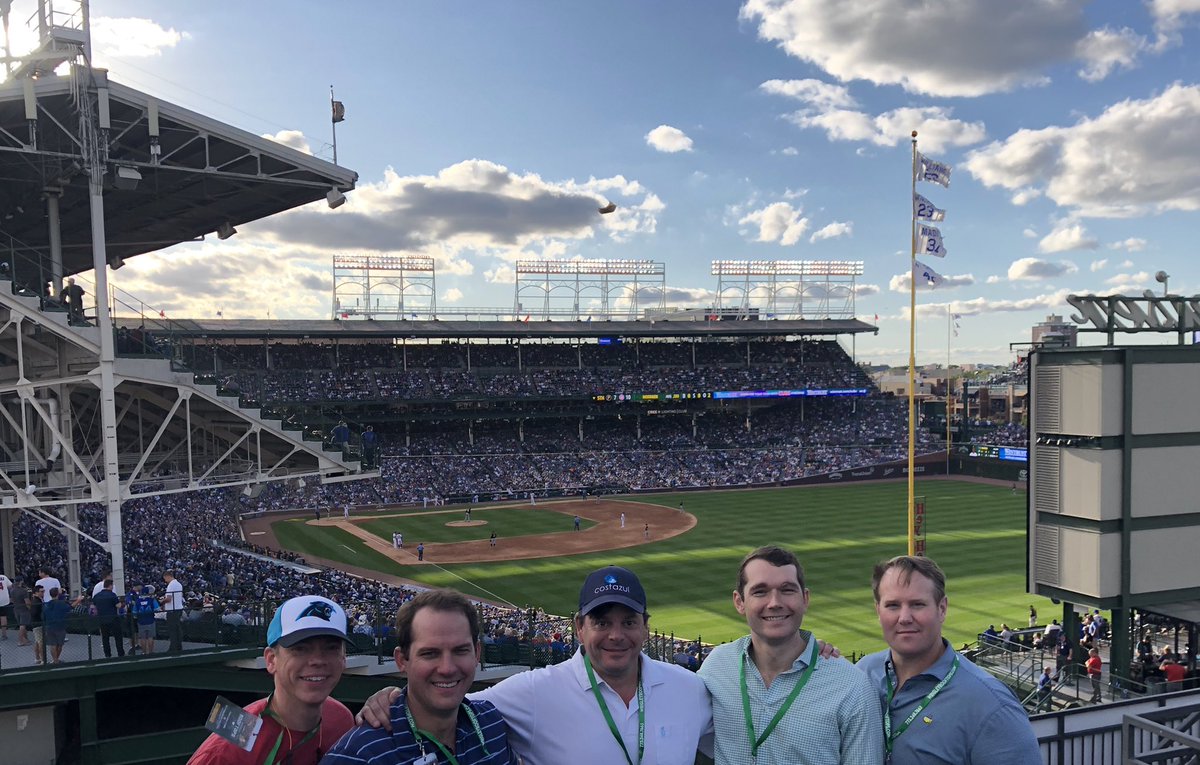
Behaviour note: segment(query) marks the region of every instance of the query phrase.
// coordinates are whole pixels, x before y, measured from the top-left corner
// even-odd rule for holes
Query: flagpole
[[[951,444],[951,386],[951,335],[952,315],[950,303],[948,300],[946,308],[947,312],[947,362],[946,369],[947,373],[946,384],[946,421],[947,425],[946,436],[946,465],[947,477],[950,472]]]
[[[916,228],[915,207],[910,222],[910,342],[908,388],[908,456],[907,487],[907,553],[910,557],[915,554],[914,515],[915,473],[915,432],[916,420],[915,387],[915,338]],[[918,171],[917,130],[912,132],[912,157],[911,176],[912,188],[909,202],[915,206],[916,184]]]
[[[337,150],[336,127],[337,121],[335,117],[335,105],[334,88],[330,84],[330,95],[332,142],[333,164],[337,165]]]

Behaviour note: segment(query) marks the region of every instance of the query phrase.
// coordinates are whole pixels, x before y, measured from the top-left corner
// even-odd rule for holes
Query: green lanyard
[[[591,685],[591,689],[602,712],[612,735],[621,747],[628,765],[634,765],[626,747],[622,736],[616,725],[607,705],[600,692],[590,660],[584,653],[583,660]],[[641,764],[645,746],[645,712],[644,691],[640,676],[640,656],[639,659],[639,673],[637,689],[638,709],[638,765]]]
[[[810,647],[808,663],[792,690],[760,736],[756,739],[746,678],[746,667],[747,659],[746,652],[742,653],[739,671],[739,680],[744,716],[752,757],[756,757],[759,749],[786,714],[814,671],[817,663],[816,641],[809,637]]]
[[[947,673],[922,700],[893,734],[891,720],[891,706],[896,690],[893,685],[890,675],[885,666],[885,675],[888,691],[885,711],[883,717],[885,740],[885,747],[890,759],[895,740],[906,731],[919,714],[924,710],[952,679],[959,665],[959,657],[955,653],[950,670]]]
[[[273,765],[283,740],[284,734],[290,730],[281,718],[270,709],[270,704],[273,694],[268,699],[261,716],[276,720],[284,730],[282,730],[264,762],[264,765]],[[302,747],[321,731],[321,723],[319,719],[317,725],[306,734],[298,744],[289,747],[288,756],[293,752]],[[320,751],[320,744],[318,744],[318,751],[317,760],[321,760]]]
[[[404,706],[407,721],[421,750],[422,758],[425,754],[424,747],[421,743],[422,737],[436,746],[446,758],[451,765],[460,765],[454,754],[449,751],[434,735],[417,727],[406,702]],[[467,703],[463,702],[461,706],[472,725],[475,734],[478,738],[485,757],[490,757],[490,753],[486,747],[486,742],[477,718],[474,712]]]

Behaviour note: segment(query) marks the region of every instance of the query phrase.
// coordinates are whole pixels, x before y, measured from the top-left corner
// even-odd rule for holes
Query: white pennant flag
[[[918,180],[922,180],[938,184],[948,188],[950,182],[951,166],[931,159],[926,157],[918,152],[919,168]]]
[[[944,281],[943,277],[931,268],[919,261],[914,261],[913,274],[914,280],[922,280],[924,284],[934,288],[938,286]]]
[[[914,194],[914,214],[915,218],[935,222],[943,221],[945,217],[945,210],[936,207],[931,201],[919,194]]]
[[[924,254],[939,257],[946,257],[947,251],[944,246],[940,230],[934,226],[921,225],[919,234],[918,251]]]

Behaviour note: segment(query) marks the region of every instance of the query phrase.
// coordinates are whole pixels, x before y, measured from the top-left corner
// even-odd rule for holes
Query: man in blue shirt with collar
[[[884,708],[884,741],[890,765],[980,765],[987,762],[1009,765],[1040,765],[1042,758],[1029,718],[1009,688],[956,652],[942,636],[948,601],[945,595],[945,576],[936,563],[925,557],[900,556],[876,565],[872,579],[876,611],[889,649],[864,657],[857,665],[873,682]]]
[[[742,561],[733,598],[734,607],[747,619],[751,635],[715,648],[698,670],[712,697],[715,734],[714,758],[717,765],[876,765],[883,760],[882,725],[879,705],[869,681],[846,660],[818,658],[817,640],[800,626],[810,601],[803,570],[794,554],[773,545],[752,550]]]
[[[391,731],[363,726],[351,730],[328,752],[321,765],[402,765],[448,763],[455,765],[507,765],[515,760],[508,747],[508,727],[492,703],[481,700],[465,701],[464,697],[473,682],[482,651],[478,615],[473,605],[462,595],[452,590],[429,590],[418,595],[400,608],[396,621],[397,646],[394,657],[400,671],[406,673],[408,683],[389,708]]]

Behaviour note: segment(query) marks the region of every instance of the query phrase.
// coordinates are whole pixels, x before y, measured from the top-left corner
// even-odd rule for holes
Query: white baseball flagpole
[[[911,203],[913,206],[910,221],[910,342],[908,381],[908,413],[909,417],[908,440],[907,519],[908,556],[915,555],[914,514],[915,474],[915,433],[916,419],[915,396],[915,317],[916,220],[915,200],[918,169],[917,130],[912,131]]]

